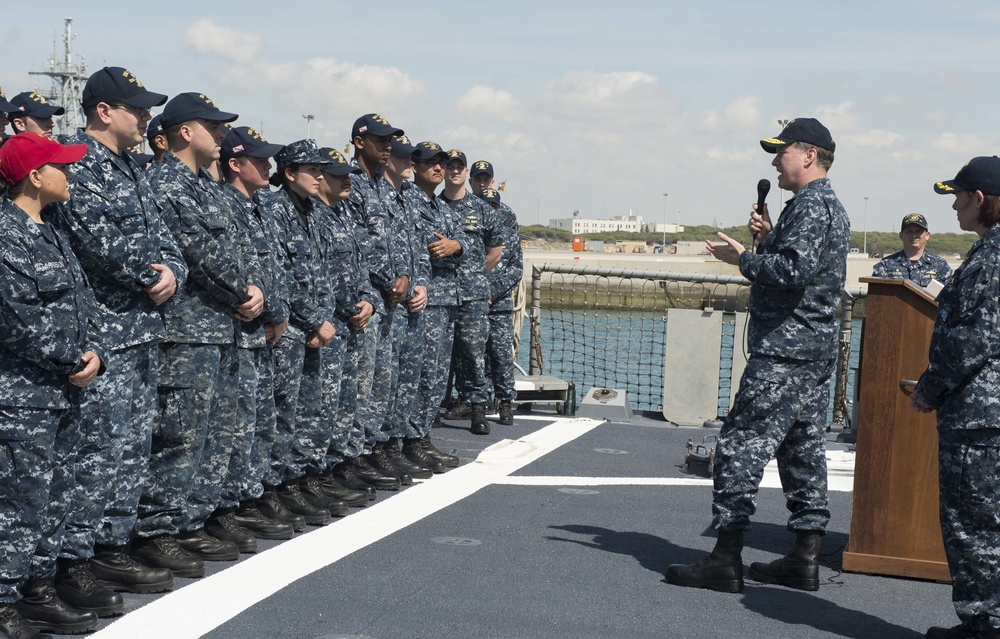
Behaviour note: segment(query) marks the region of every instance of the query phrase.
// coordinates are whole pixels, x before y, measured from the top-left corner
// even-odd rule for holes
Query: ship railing
[[[704,392],[714,393],[716,413],[707,419],[719,419],[727,414],[746,360],[745,337],[749,283],[743,276],[646,270],[547,263],[533,266],[527,315],[530,323],[528,357],[529,375],[553,375],[570,381],[583,391],[592,386],[625,390],[634,409],[660,413],[669,421],[685,422],[671,417],[669,405],[694,398],[670,396],[684,385],[670,382],[690,372],[718,367],[718,384]],[[856,364],[859,339],[858,316],[863,314],[867,291],[857,286],[846,290],[839,308],[840,326],[838,360],[832,388],[831,426],[843,428],[850,419],[850,377]],[[672,314],[678,326],[698,326],[687,345],[688,334],[667,337]],[[714,346],[701,349],[703,341]]]

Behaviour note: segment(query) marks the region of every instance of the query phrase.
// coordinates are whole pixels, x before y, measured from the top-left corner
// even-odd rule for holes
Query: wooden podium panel
[[[946,582],[950,581],[940,529],[936,413],[923,414],[911,409],[909,397],[900,389],[900,380],[917,380],[927,366],[929,347],[937,306],[925,291],[911,281],[874,278],[860,278],[869,285],[858,378],[859,396],[855,473],[852,518],[848,547],[843,556],[843,569],[848,571],[926,579]]]

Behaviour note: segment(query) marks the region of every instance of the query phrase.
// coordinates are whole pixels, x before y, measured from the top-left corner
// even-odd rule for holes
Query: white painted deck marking
[[[433,481],[412,486],[399,494],[358,511],[325,527],[314,530],[245,560],[223,571],[174,591],[128,614],[89,637],[96,639],[197,639],[286,586],[479,491],[604,423],[588,419],[560,419],[555,423],[516,440],[503,440],[484,450],[474,462],[437,477]]]
[[[712,486],[710,478],[539,477],[511,476],[516,471],[601,425],[603,421],[578,418],[556,418],[556,422],[516,440],[503,440],[485,449],[474,462],[435,477],[433,481],[419,482],[389,500],[385,499],[322,528],[314,529],[209,577],[199,580],[166,595],[118,619],[105,628],[90,635],[91,639],[197,639],[288,585],[465,498],[490,485],[533,486]],[[853,455],[838,457],[828,453],[830,490],[851,491],[853,484]],[[781,487],[773,461],[766,469],[762,487]],[[517,417],[539,421],[543,418]]]

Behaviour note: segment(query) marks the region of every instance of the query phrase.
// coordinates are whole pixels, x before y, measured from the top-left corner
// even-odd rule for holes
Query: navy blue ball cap
[[[408,137],[404,134],[391,137],[391,143],[390,152],[393,157],[404,158],[411,157],[415,149]]]
[[[364,171],[356,164],[347,159],[336,149],[328,147],[319,148],[320,153],[328,162],[321,167],[324,172],[334,176],[342,176],[350,174],[359,174]]]
[[[281,145],[268,143],[266,139],[257,131],[249,127],[239,126],[231,129],[221,142],[221,155],[224,160],[241,157],[268,158],[273,157],[285,147]]]
[[[102,102],[107,103],[119,102],[134,107],[147,109],[165,104],[168,96],[148,91],[142,84],[129,70],[119,67],[105,67],[90,76],[83,90],[82,103],[83,108],[91,108]]]
[[[447,151],[448,161],[449,163],[456,160],[461,162],[463,166],[467,167],[468,165],[467,158],[465,153],[457,149],[452,149]]]
[[[156,136],[165,134],[161,123],[162,115],[156,115],[151,119],[147,125],[146,137],[150,144],[152,145]]]
[[[30,116],[37,118],[48,118],[53,116],[65,114],[65,108],[54,105],[48,102],[46,98],[37,92],[22,92],[10,99],[10,104],[16,107],[9,112],[10,117]]]
[[[11,104],[7,99],[5,94],[0,87],[0,112],[5,113],[12,111],[17,110],[16,106]]]
[[[910,225],[916,225],[922,227],[925,231],[929,229],[925,215],[914,213],[903,216],[900,228],[901,231]]]
[[[955,194],[959,191],[981,191],[987,195],[1000,195],[1000,159],[996,156],[981,156],[972,159],[960,170],[954,179],[935,183],[934,190],[940,194]]]
[[[287,144],[275,155],[276,171],[269,180],[272,185],[278,186],[282,183],[283,171],[288,166],[303,164],[313,164],[326,165],[331,161],[321,153],[314,140],[310,139],[304,139]]]
[[[481,161],[474,162],[470,170],[470,177],[474,177],[479,174],[486,173],[491,177],[495,177],[493,165],[489,161],[479,160]]]
[[[762,139],[760,143],[763,149],[769,153],[776,153],[783,147],[796,142],[802,142],[834,152],[836,147],[829,130],[817,120],[812,118],[797,118],[788,122],[777,137]]]
[[[403,135],[404,131],[390,125],[386,119],[377,113],[371,113],[359,117],[355,122],[352,129],[351,138],[352,142],[357,137],[366,135],[389,136]]]
[[[194,92],[189,92],[176,95],[167,103],[161,116],[161,123],[165,131],[177,125],[198,119],[222,122],[231,122],[239,118],[237,114],[221,111],[212,100],[202,93]]]
[[[430,141],[425,141],[417,144],[415,149],[411,155],[411,159],[416,162],[432,160],[433,159],[439,159],[446,162],[448,155],[446,151],[437,143]]]
[[[489,203],[499,205],[501,202],[501,198],[499,192],[495,189],[491,188],[487,188],[476,193],[477,197],[478,197]]]

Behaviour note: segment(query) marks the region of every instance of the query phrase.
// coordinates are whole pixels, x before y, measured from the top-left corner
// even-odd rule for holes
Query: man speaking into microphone
[[[794,194],[773,224],[765,207],[754,206],[747,229],[760,243],[755,254],[721,232],[717,234],[722,243],[707,242],[710,253],[722,261],[737,266],[750,283],[748,342],[749,359],[736,395],[717,442],[714,470],[713,527],[719,536],[711,555],[692,565],[670,565],[665,576],[670,584],[739,593],[743,588],[742,541],[756,507],[755,499],[766,463],[776,456],[789,514],[787,528],[798,535],[790,554],[769,563],[754,562],[748,571],[754,580],[817,591],[819,542],[829,521],[825,448],[825,426],[831,379],[837,355],[838,322],[835,313],[845,285],[850,233],[849,217],[832,189],[827,174],[834,160],[835,144],[828,129],[815,119],[803,118],[790,121],[777,137],[761,140],[762,149],[774,155],[778,186]]]

